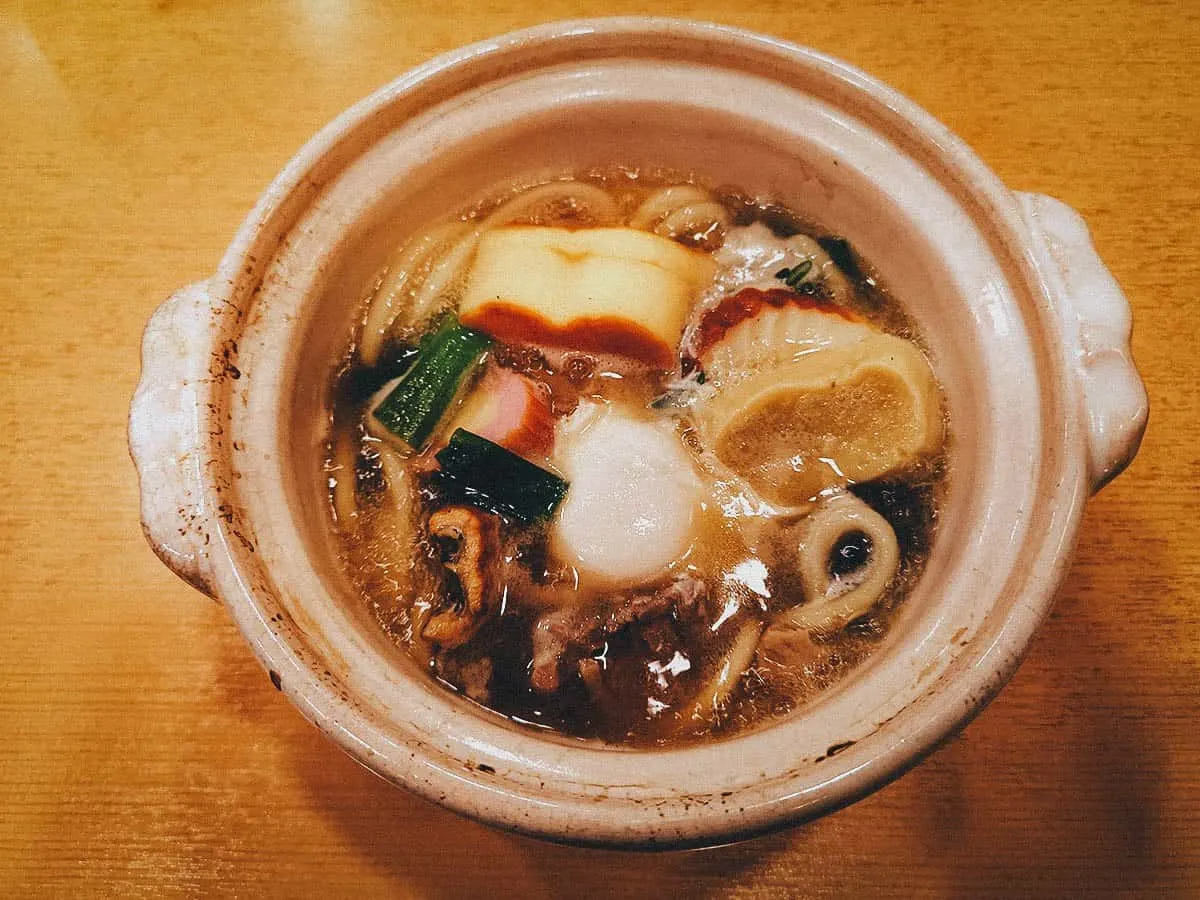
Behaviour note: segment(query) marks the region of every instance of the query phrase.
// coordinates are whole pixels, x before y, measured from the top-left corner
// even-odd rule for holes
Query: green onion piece
[[[567,492],[568,483],[554,474],[539,467],[499,445],[460,428],[454,431],[447,446],[436,454],[441,469],[433,476],[434,485],[446,501],[470,505],[526,523],[544,520],[552,514]]]
[[[454,317],[450,315],[438,329],[421,340],[416,360],[394,389],[371,413],[389,431],[417,451],[422,450],[459,394],[461,388],[478,366],[491,341],[487,335],[461,326]]]
[[[813,261],[806,259],[793,268],[786,282],[795,289],[806,277],[813,268]]]
[[[790,287],[797,290],[801,284],[811,271],[813,267],[813,261],[810,259],[806,259],[791,268],[784,268],[777,272],[774,277],[783,281]]]

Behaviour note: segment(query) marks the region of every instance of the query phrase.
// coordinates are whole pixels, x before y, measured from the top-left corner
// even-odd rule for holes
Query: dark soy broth
[[[505,189],[406,241],[363,292],[362,313],[332,376],[327,485],[342,561],[357,592],[387,634],[447,689],[517,723],[582,738],[645,746],[719,737],[757,727],[809,703],[871,654],[923,572],[946,482],[944,403],[916,326],[844,236],[825,234],[785,208],[729,188],[708,188],[667,173],[616,169]]]

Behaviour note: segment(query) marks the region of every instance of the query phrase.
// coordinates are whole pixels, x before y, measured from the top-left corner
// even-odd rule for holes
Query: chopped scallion
[[[813,262],[810,258],[802,261],[792,268],[785,267],[775,274],[776,278],[782,280],[791,288],[797,289],[811,271],[813,267]]]

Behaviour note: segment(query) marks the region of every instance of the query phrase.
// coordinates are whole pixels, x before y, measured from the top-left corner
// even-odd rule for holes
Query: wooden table
[[[177,581],[152,555],[139,532],[135,477],[125,449],[125,413],[137,376],[139,330],[156,303],[176,287],[208,274],[260,190],[312,132],[346,106],[410,66],[461,43],[552,18],[643,10],[633,2],[389,3],[364,0],[267,0],[257,3],[128,2],[0,3],[0,426],[0,895],[110,895],[735,896],[1198,894],[1200,889],[1200,541],[1191,535],[1200,515],[1200,265],[1200,7],[1194,2],[1083,4],[1032,2],[886,5],[827,2],[662,2],[656,11],[738,24],[810,44],[857,64],[907,93],[965,138],[1011,187],[1050,192],[1080,209],[1136,311],[1135,350],[1152,397],[1151,427],[1137,462],[1089,505],[1075,566],[1055,611],[1011,686],[965,733],[910,775],[853,808],[803,828],[721,850],[645,857],[576,850],[506,835],[461,819],[385,785],[344,757],[274,691],[222,609]]]

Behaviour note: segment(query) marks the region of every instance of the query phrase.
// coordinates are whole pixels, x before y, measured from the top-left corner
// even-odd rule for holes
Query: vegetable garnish
[[[471,505],[526,523],[544,520],[552,514],[567,492],[568,484],[565,480],[484,438],[460,428],[454,431],[447,446],[435,455],[441,469],[431,477],[442,498],[449,502]]]
[[[422,339],[416,360],[394,389],[372,412],[376,420],[415,451],[423,450],[442,419],[479,366],[483,355],[492,342],[487,335],[461,326],[453,316],[448,316],[437,330]]]
[[[798,289],[800,285],[813,268],[813,261],[810,259],[806,259],[791,268],[786,267],[775,273],[775,278],[782,280],[790,287],[794,289]]]

